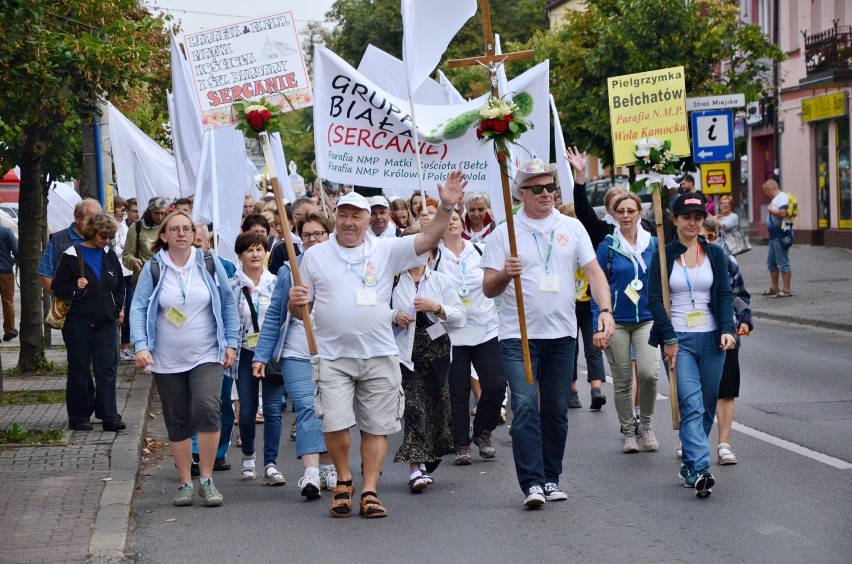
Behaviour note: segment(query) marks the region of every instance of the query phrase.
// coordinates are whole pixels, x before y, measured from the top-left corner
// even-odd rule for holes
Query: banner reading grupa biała
[[[478,140],[474,132],[487,95],[458,105],[415,105],[420,146],[415,148],[409,102],[387,93],[326,48],[316,45],[314,60],[314,131],[318,176],[336,182],[381,188],[389,195],[407,196],[419,188],[414,151],[419,150],[424,174],[425,188],[433,193],[437,182],[443,182],[451,171],[458,169],[466,173],[468,181],[466,190],[490,192],[494,213],[501,209],[502,194],[492,194],[488,184],[489,175],[500,175],[491,141]],[[547,68],[546,61],[509,82],[510,93],[525,91],[533,95],[534,105],[531,121],[546,131],[549,127]],[[543,146],[528,146],[524,137],[520,139],[522,160],[549,153],[549,135],[545,135]]]

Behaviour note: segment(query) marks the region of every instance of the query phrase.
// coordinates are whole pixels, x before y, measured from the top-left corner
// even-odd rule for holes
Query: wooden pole
[[[660,184],[652,191],[653,205],[658,242],[661,279],[662,299],[668,316],[671,317],[671,310],[667,263],[663,222],[663,213],[661,195],[661,191],[665,186]],[[668,362],[668,369],[672,422],[673,430],[680,430],[680,419],[676,375],[673,362]]]
[[[280,184],[270,146],[269,137],[266,132],[259,133],[260,144],[263,151],[268,173],[272,187],[280,223],[284,234],[284,241],[293,278],[293,284],[298,286],[302,284],[297,257],[293,243],[290,226],[287,217],[283,201]],[[307,305],[303,306],[301,311],[308,343],[309,350],[312,356],[317,355],[317,348]]]
[[[489,0],[479,0],[483,23],[483,30],[486,49],[486,56],[447,61],[450,68],[455,68],[480,64],[488,68],[492,97],[499,98],[499,93],[496,72],[499,65],[506,61],[525,59],[534,56],[534,51],[528,51],[494,55],[494,37],[491,24]],[[498,149],[496,153],[500,169],[504,206],[511,257],[517,258],[517,249],[512,208],[512,197],[510,188],[506,161],[508,157],[503,151]],[[528,384],[533,384],[533,376],[526,325],[521,278],[519,274],[513,278],[520,330],[526,380]]]

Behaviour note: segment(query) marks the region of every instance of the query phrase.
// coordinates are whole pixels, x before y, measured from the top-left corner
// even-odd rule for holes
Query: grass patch
[[[52,390],[48,391],[5,391],[0,399],[0,405],[42,404],[65,403],[66,393],[64,390]]]
[[[36,376],[63,376],[67,374],[67,364],[60,364],[46,359],[39,362],[35,371],[22,372],[19,366],[12,368],[3,371],[3,377],[9,377]]]
[[[33,431],[27,430],[17,422],[7,429],[0,429],[0,444],[61,444],[64,431],[60,430],[53,430]]]

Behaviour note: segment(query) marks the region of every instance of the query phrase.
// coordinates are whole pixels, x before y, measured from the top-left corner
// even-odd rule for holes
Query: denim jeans
[[[582,334],[584,354],[586,360],[587,370],[587,381],[590,383],[595,380],[605,381],[606,377],[602,351],[593,345],[593,315],[591,311],[591,302],[584,302],[576,301],[576,316],[578,329]],[[578,376],[577,363],[579,352],[579,338],[575,344],[575,352],[573,364],[573,375],[572,380],[576,381]]]
[[[242,442],[242,452],[244,456],[252,456],[255,452],[256,418],[258,407],[258,394],[261,384],[261,380],[252,376],[251,366],[254,356],[253,352],[244,348],[240,352],[240,357],[238,370],[237,389],[240,402],[239,429]],[[284,387],[283,379],[279,376],[268,376],[262,379],[262,397],[263,405],[264,465],[276,462],[281,435],[281,419],[282,395]]]
[[[719,348],[718,331],[695,333],[677,333],[679,344],[675,365],[677,379],[679,408],[681,420],[680,438],[683,449],[683,463],[694,470],[702,470],[710,466],[709,437],[714,420],[720,382],[726,353]]]
[[[787,273],[791,271],[789,260],[789,249],[784,249],[781,244],[780,239],[770,238],[768,247],[767,260],[767,266],[769,271],[779,271],[783,273]]]
[[[313,454],[326,452],[322,431],[322,423],[316,416],[314,409],[314,397],[316,390],[316,385],[313,379],[313,369],[309,359],[285,358],[282,361],[282,371],[287,390],[287,394],[295,409],[296,427],[296,449],[298,459],[307,454]]]
[[[221,416],[221,430],[219,444],[216,455],[217,460],[226,458],[230,443],[235,418],[231,396],[232,387],[234,380],[224,375],[222,384],[220,416]],[[199,453],[196,433],[192,438],[192,453],[195,454]]]
[[[559,483],[568,427],[567,414],[572,380],[573,360],[577,340],[571,336],[554,339],[530,339],[529,344],[534,382],[527,385],[520,339],[501,340],[502,355],[511,395],[511,404],[513,416],[511,431],[513,452],[519,485],[525,494],[530,486]]]
[[[474,419],[474,436],[478,435],[484,430],[493,431],[499,423],[500,412],[506,391],[506,378],[503,364],[500,357],[500,346],[496,337],[477,346],[453,346],[451,363],[448,377],[453,435],[453,443],[455,447],[471,445],[470,428],[471,363],[476,369],[482,391],[477,406],[477,410]]]
[[[63,339],[66,346],[68,364],[66,390],[66,406],[70,425],[89,422],[92,414],[105,423],[116,423],[122,419],[117,410],[116,388],[117,366],[117,328],[114,323],[101,326],[95,326],[76,316],[68,316],[62,330]]]

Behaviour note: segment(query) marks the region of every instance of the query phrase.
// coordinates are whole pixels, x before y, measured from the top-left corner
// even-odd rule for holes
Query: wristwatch
[[[608,313],[612,314],[611,309],[609,308],[603,308],[601,309],[600,309],[599,313]]]

